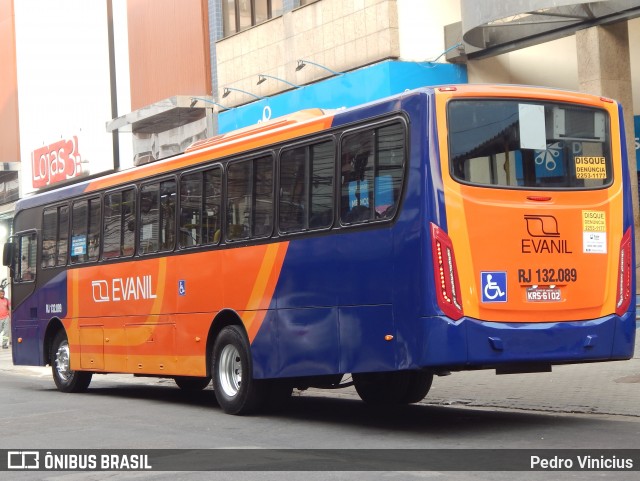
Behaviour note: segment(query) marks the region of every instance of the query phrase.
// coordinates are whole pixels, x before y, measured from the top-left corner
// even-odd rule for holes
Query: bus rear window
[[[452,100],[448,105],[450,169],[452,177],[460,182],[477,185],[521,189],[599,189],[612,183],[612,170],[608,115],[602,110],[557,103],[510,100],[465,100]]]

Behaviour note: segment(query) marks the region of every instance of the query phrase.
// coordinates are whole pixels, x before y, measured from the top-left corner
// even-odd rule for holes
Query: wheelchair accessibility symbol
[[[488,303],[507,302],[507,277],[506,272],[494,271],[492,272],[481,272],[482,303]]]
[[[186,294],[186,281],[184,280],[179,280],[178,285],[178,292],[180,296],[185,296]]]

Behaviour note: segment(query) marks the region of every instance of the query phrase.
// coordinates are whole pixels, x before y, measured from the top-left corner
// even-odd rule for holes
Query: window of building
[[[172,250],[175,245],[176,182],[174,179],[142,185],[140,192],[139,253],[144,254]]]
[[[19,186],[18,171],[5,171],[0,173],[0,204],[6,204],[18,200],[19,196]]]
[[[396,123],[378,128],[365,130],[343,136],[341,148],[341,220],[343,224],[351,224],[392,218],[396,211],[402,187],[405,153],[405,129],[403,123]]]
[[[42,238],[43,236],[41,263],[42,267],[52,267],[65,265],[67,261],[67,255],[69,220],[69,209],[67,205],[44,209],[43,222]]]
[[[236,162],[229,164],[227,179],[227,206],[226,237],[228,241],[240,240],[255,237],[268,237],[272,232],[273,204],[273,160],[270,155],[258,158]]]
[[[331,226],[333,218],[334,178],[335,165],[334,144],[331,140],[321,143],[298,147],[283,151],[280,160],[279,228],[281,232],[297,232],[309,229],[325,228]]]
[[[101,205],[100,198],[96,197],[91,199],[86,199],[74,202],[72,207],[71,234],[71,249],[70,253],[71,263],[80,263],[98,260],[100,244],[100,230],[101,226],[100,217]]]
[[[217,167],[209,170],[183,175],[180,181],[180,247],[182,248],[199,245],[216,244],[220,241],[221,217],[221,199],[222,177],[221,169]]]
[[[136,226],[135,222],[136,210],[136,203],[135,190],[132,188],[123,191],[110,193],[105,195],[104,200],[103,252],[103,258],[108,259],[121,257],[125,257],[133,255],[135,247],[135,236]]]
[[[224,36],[228,36],[236,33],[275,17],[282,15],[283,11],[283,0],[222,0]]]

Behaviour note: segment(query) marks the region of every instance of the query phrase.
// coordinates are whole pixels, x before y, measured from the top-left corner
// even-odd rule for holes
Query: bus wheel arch
[[[73,371],[70,367],[70,353],[68,339],[66,330],[61,329],[56,331],[55,335],[52,342],[49,356],[54,381],[59,391],[69,393],[83,392],[87,390],[92,378],[92,372],[82,371]]]
[[[66,331],[60,319],[58,318],[52,318],[47,326],[44,337],[43,342],[43,365],[51,365],[53,361],[51,357],[52,345],[54,340],[57,333],[61,331]]]
[[[217,317],[212,326],[213,331],[209,338],[208,347],[211,346],[209,359],[209,363],[215,396],[221,408],[228,414],[234,414],[238,415],[251,413],[259,409],[264,400],[265,382],[253,379],[253,362],[249,339],[239,316],[231,311],[223,311]]]
[[[211,378],[213,374],[212,367],[212,360],[213,348],[216,340],[221,331],[226,327],[232,325],[236,325],[243,329],[244,327],[240,316],[234,311],[230,309],[226,309],[219,312],[212,321],[207,338],[206,355],[206,362],[207,376]]]

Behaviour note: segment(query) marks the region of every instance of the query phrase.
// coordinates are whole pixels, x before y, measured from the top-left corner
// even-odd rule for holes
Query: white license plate
[[[559,288],[529,288],[526,290],[527,300],[529,302],[560,302],[562,299],[561,292]]]

